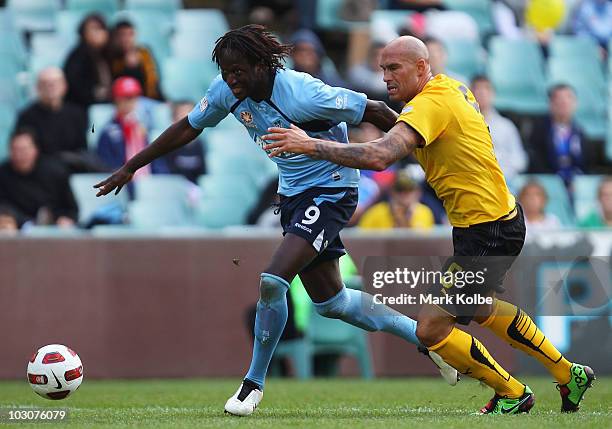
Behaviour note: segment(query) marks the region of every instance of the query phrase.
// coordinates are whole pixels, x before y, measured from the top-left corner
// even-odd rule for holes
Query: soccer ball
[[[79,357],[73,350],[63,345],[54,344],[44,346],[34,353],[29,362],[27,368],[27,376],[29,384],[36,393],[46,399],[58,400],[66,398],[81,385],[83,378],[83,367]]]

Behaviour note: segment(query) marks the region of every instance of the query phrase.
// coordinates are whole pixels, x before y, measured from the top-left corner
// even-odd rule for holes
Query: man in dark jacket
[[[584,146],[584,138],[582,132],[574,119],[577,101],[574,91],[569,85],[560,84],[551,88],[549,92],[549,108],[550,114],[535,125],[529,140],[530,162],[530,173],[557,174],[569,185],[576,174],[582,174],[586,172],[586,164]]]
[[[31,104],[19,114],[16,129],[29,128],[36,132],[40,152],[45,155],[49,155],[64,160],[77,171],[90,170],[81,164],[90,162],[87,153],[86,135],[88,126],[85,112],[78,106],[70,102],[65,102],[64,98],[67,88],[67,84],[62,70],[56,67],[49,67],[41,71],[38,76],[37,87],[38,99]],[[80,169],[76,164],[82,165]]]
[[[74,225],[77,218],[78,208],[68,182],[68,175],[62,165],[52,158],[40,156],[36,142],[34,132],[27,130],[18,130],[12,136],[10,142],[10,155],[9,160],[0,165],[0,203],[12,207],[16,213],[20,225],[29,222],[40,224],[54,224],[64,227],[69,227]]]

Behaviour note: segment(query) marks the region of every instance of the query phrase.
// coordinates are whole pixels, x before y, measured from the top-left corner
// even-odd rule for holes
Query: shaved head
[[[402,36],[390,42],[384,49],[382,53],[380,65],[384,72],[384,80],[387,85],[388,95],[391,100],[396,101],[408,102],[422,90],[425,85],[432,77],[431,69],[429,61],[429,53],[425,44],[417,38],[410,36]]]
[[[428,61],[429,59],[429,53],[425,44],[418,38],[411,36],[402,36],[393,40],[385,47],[385,51],[392,51],[404,56],[408,60],[415,63],[421,59]]]

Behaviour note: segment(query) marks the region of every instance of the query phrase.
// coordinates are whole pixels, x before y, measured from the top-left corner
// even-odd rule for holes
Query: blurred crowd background
[[[230,116],[192,143],[139,171],[130,187],[118,195],[97,199],[92,186],[157,137],[172,122],[183,118],[202,97],[218,70],[210,58],[215,40],[228,30],[249,23],[262,24],[295,48],[286,66],[309,73],[328,84],[365,92],[369,98],[388,101],[378,62],[383,45],[399,35],[412,34],[426,42],[434,74],[445,73],[470,85],[490,129],[497,156],[508,183],[525,209],[528,231],[565,228],[607,228],[612,226],[612,124],[610,117],[612,0],[311,0],[0,0],[0,229],[6,234],[66,234],[92,232],[210,229],[251,225],[263,228],[279,228],[279,216],[275,215],[277,168],[250,139],[240,123]],[[359,206],[350,226],[370,231],[395,228],[429,229],[448,225],[442,205],[424,181],[423,172],[413,159],[405,159],[383,172],[362,171]],[[382,132],[367,123],[350,130],[352,142],[378,138]]]

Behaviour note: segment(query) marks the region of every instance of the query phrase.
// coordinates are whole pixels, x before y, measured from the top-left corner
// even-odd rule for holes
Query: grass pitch
[[[507,416],[475,416],[471,414],[487,402],[491,394],[472,380],[464,379],[454,389],[448,386],[439,378],[382,379],[371,381],[336,379],[302,382],[291,380],[270,379],[267,384],[264,399],[259,409],[251,417],[239,418],[223,415],[223,406],[226,399],[238,386],[240,380],[221,380],[213,379],[114,381],[86,380],[74,396],[62,401],[47,401],[35,395],[25,381],[0,381],[0,408],[13,407],[64,407],[70,410],[69,420],[60,423],[12,424],[0,421],[0,426],[27,427],[84,427],[105,428],[144,427],[148,428],[239,427],[275,429],[288,427],[329,428],[378,428],[421,427],[450,429],[461,428],[488,428],[503,429],[532,428],[536,429],[551,428],[609,428],[612,423],[612,377],[598,379],[588,394],[579,413],[568,415],[559,413],[560,399],[553,383],[547,378],[526,376],[522,378],[536,393],[536,405],[529,415]]]

